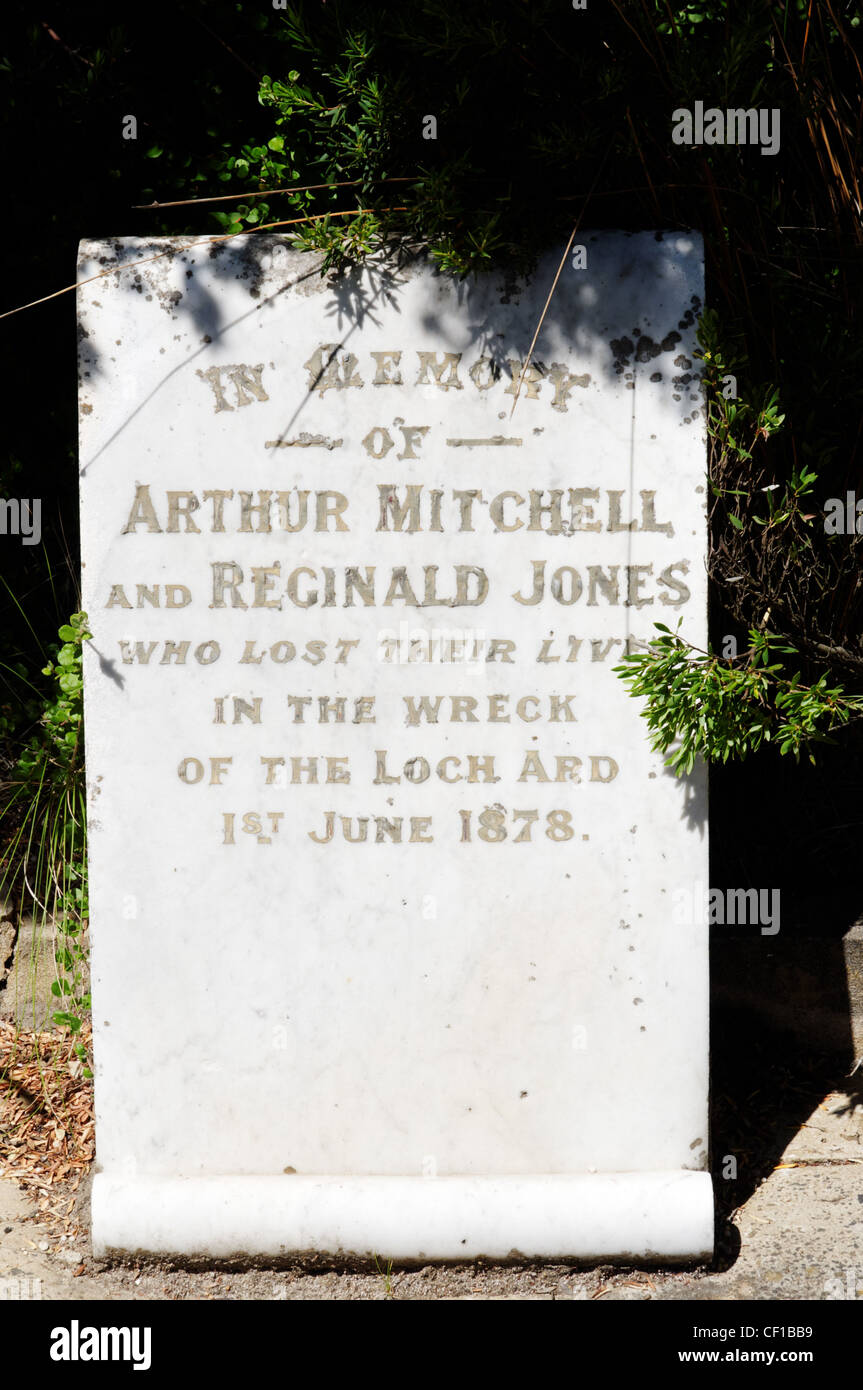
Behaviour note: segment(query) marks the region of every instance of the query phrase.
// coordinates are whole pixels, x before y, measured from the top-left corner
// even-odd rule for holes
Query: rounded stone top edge
[[[174,305],[194,278],[210,287],[221,280],[226,288],[231,280],[244,282],[255,300],[275,293],[311,297],[371,281],[385,293],[419,279],[428,279],[433,286],[453,285],[460,296],[468,284],[489,285],[498,277],[507,303],[555,273],[555,285],[566,260],[560,243],[533,250],[530,268],[498,260],[463,275],[440,268],[428,247],[414,244],[380,250],[344,267],[324,269],[325,255],[320,251],[302,251],[290,245],[290,233],[249,232],[227,238],[222,235],[140,236],[81,238],[78,247],[77,275],[79,304],[85,306],[103,290],[121,283],[117,278],[128,270],[138,291],[143,282],[165,308]],[[597,247],[600,273],[607,274],[618,260],[623,263],[622,278],[639,264],[664,278],[684,276],[703,295],[704,247],[702,234],[695,230],[633,230],[593,227],[578,231],[578,244]]]
[[[215,258],[227,251],[242,254],[247,253],[255,243],[284,245],[289,237],[276,234],[247,233],[228,238],[219,235],[145,236],[134,235],[122,236],[83,237],[78,241],[77,254],[78,263],[98,261],[107,269],[123,268],[128,262],[130,252],[134,255],[151,253],[165,257],[197,249]],[[321,252],[301,252],[285,246],[285,252],[291,259],[322,262],[324,258]]]
[[[439,270],[426,247],[409,247],[374,252],[341,270],[335,267],[322,271],[325,256],[322,251],[303,251],[290,246],[290,233],[267,232],[247,232],[227,238],[219,234],[212,236],[122,236],[79,239],[77,265],[85,280],[93,277],[95,265],[103,275],[139,267],[143,274],[158,270],[160,263],[169,267],[175,259],[193,255],[198,262],[226,266],[234,264],[253,272],[258,282],[265,281],[275,272],[307,275],[314,270],[320,271],[316,288],[326,289],[333,280],[360,274],[365,270],[397,270],[403,280],[430,268],[444,277],[447,273]],[[277,248],[281,248],[278,260],[269,265],[261,262]]]
[[[290,240],[291,233],[250,231],[227,238],[220,234],[185,235],[119,236],[83,237],[78,241],[78,261],[104,258],[104,263],[122,264],[124,251],[155,248],[164,254],[209,247],[211,253],[220,254],[221,249],[247,251],[256,243],[282,245],[288,258],[301,262],[324,261],[323,252],[298,250],[284,244]],[[703,233],[695,228],[656,228],[626,229],[611,227],[586,227],[578,230],[577,239],[593,242],[602,237],[612,237],[627,240],[641,239],[661,243],[673,239],[690,240],[703,255],[704,242]],[[372,253],[356,265],[398,262],[406,268],[423,263],[433,262],[428,248],[414,246],[395,251],[383,251]],[[537,262],[562,252],[560,244],[550,244],[535,251]],[[495,262],[487,268],[492,271],[503,269],[502,263]]]

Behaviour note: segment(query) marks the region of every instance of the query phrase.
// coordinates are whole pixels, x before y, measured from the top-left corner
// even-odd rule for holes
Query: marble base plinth
[[[708,1173],[668,1171],[607,1174],[452,1177],[233,1176],[196,1178],[96,1176],[93,1188],[93,1247],[97,1258],[115,1254],[280,1257],[316,1252],[371,1258],[374,1254],[397,1260],[437,1260],[530,1258],[633,1259],[669,1262],[709,1257],[713,1242],[713,1196]]]

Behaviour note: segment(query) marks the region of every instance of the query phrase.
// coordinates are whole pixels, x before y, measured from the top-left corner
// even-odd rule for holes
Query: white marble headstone
[[[406,1259],[530,1256],[689,1258],[712,1249],[712,1189],[707,1167],[708,987],[706,920],[697,903],[708,872],[704,776],[677,781],[650,750],[645,721],[612,667],[661,622],[706,645],[705,431],[693,335],[703,296],[702,244],[694,234],[586,234],[587,267],[565,265],[527,372],[522,368],[560,257],[550,253],[527,285],[493,273],[475,283],[436,273],[427,261],[376,263],[340,279],[320,278],[318,257],[291,252],[279,237],[84,242],[78,279],[110,271],[79,290],[83,602],[92,630],[85,672],[98,1171],[93,1193],[95,1251],[275,1256],[316,1249]],[[671,898],[690,892],[694,921],[678,925]]]

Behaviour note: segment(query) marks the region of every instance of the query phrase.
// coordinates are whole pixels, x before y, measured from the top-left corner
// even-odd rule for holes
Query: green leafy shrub
[[[56,975],[51,994],[64,1008],[53,1011],[53,1022],[77,1034],[91,1004],[86,981],[87,952],[85,938],[88,921],[83,719],[82,643],[89,638],[86,614],[78,612],[59,631],[60,645],[53,644],[52,657],[41,673],[54,681],[54,691],[45,702],[37,732],[28,737],[6,782],[2,811],[4,823],[14,825],[0,864],[0,894],[12,902],[19,914],[30,906],[41,931],[54,930]],[[86,1061],[83,1045],[78,1044],[80,1060]]]
[[[679,776],[691,772],[698,756],[709,762],[726,762],[731,758],[741,759],[773,740],[781,751],[798,757],[804,749],[814,763],[813,743],[830,741],[830,734],[863,714],[863,697],[848,694],[824,672],[813,685],[802,684],[799,671],[790,674],[781,656],[800,656],[795,646],[769,633],[751,629],[748,648],[741,656],[724,658],[698,649],[660,623],[653,624],[661,635],[652,641],[648,652],[629,653],[614,670],[629,684],[631,695],[646,698],[644,711],[654,751],[671,752],[665,763]]]

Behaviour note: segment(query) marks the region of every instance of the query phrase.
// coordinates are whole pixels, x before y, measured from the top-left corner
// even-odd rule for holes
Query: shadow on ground
[[[717,1207],[717,1270],[728,1269],[739,1253],[739,1235],[729,1219],[781,1161],[784,1150],[826,1095],[833,1091],[846,1092],[850,1106],[863,1106],[863,1068],[853,1071],[863,1051],[863,1002],[861,974],[863,934],[849,931],[863,910],[859,871],[863,794],[863,740],[820,752],[817,766],[780,757],[771,748],[744,763],[711,770],[711,887],[780,889],[781,917],[779,933],[762,936],[759,926],[713,927],[711,949],[711,1107],[712,1161]]]

